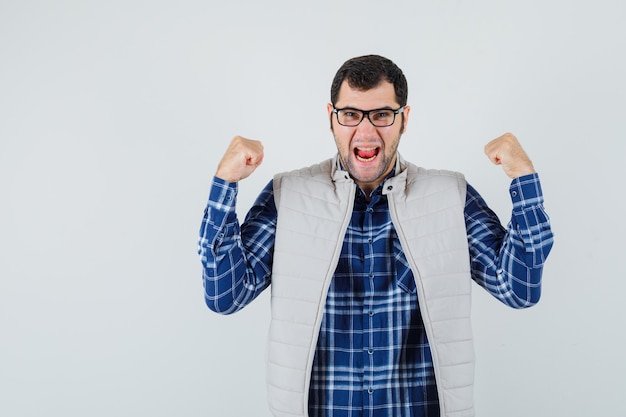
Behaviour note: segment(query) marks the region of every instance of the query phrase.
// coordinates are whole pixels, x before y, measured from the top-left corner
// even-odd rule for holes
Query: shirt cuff
[[[206,209],[208,218],[213,226],[219,228],[230,222],[236,222],[236,202],[238,191],[238,183],[226,181],[214,176],[210,191]]]
[[[512,181],[509,190],[513,206],[513,211],[518,213],[530,206],[535,206],[543,203],[543,195],[539,178],[537,173],[527,175],[516,178]]]

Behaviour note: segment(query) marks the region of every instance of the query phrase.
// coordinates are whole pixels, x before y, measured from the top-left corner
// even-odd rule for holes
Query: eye
[[[354,120],[362,118],[360,112],[348,109],[340,111],[340,114],[344,119],[349,120]]]
[[[377,111],[371,116],[378,120],[383,120],[392,117],[392,112],[388,110],[381,110]]]

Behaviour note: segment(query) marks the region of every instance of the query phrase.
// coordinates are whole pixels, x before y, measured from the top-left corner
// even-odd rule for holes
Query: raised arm
[[[263,160],[263,149],[260,142],[238,137],[234,138],[219,165],[212,184],[199,235],[198,250],[203,266],[203,280],[206,304],[211,310],[224,314],[230,314],[243,308],[259,295],[270,283],[272,258],[276,220],[276,215],[271,182],[265,187],[248,213],[244,222],[240,226],[236,212],[236,203],[238,188],[238,181],[249,176]]]
[[[504,171],[512,180],[509,190],[513,208],[511,218],[506,229],[501,224],[498,218],[474,188],[468,185],[465,212],[473,279],[502,302],[514,308],[525,308],[538,303],[541,293],[541,281],[543,266],[553,244],[553,236],[548,216],[543,207],[543,196],[539,178],[529,158],[515,137],[508,133],[488,143],[484,150],[490,160],[496,164],[501,165]]]

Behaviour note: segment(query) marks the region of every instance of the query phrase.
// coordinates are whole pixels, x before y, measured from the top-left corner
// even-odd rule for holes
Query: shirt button
[[[373,394],[373,390],[374,392],[373,388],[369,387],[367,392],[369,393],[367,394]]]
[[[369,245],[370,243],[371,245],[373,241],[370,237],[368,240]]]
[[[516,197],[518,193],[516,192],[518,191],[512,191],[511,194],[513,197]]]
[[[368,354],[371,355],[374,353],[373,349],[368,349]]]
[[[368,314],[370,317],[374,315],[374,312],[373,311],[369,311]]]

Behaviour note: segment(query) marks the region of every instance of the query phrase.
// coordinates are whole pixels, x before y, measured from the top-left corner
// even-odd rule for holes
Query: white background
[[[624,265],[624,123],[626,112],[626,4],[623,0],[515,1],[188,1],[5,1],[0,1],[0,416],[268,416],[264,380],[264,354],[269,305],[268,292],[239,314],[221,317],[205,308],[196,240],[211,178],[228,141],[237,134],[264,141],[266,163],[240,186],[239,210],[243,214],[272,174],[317,162],[335,153],[325,109],[334,72],[349,57],[370,53],[386,55],[403,69],[409,81],[410,124],[399,148],[405,158],[426,167],[461,170],[506,223],[509,215],[508,178],[482,155],[483,144],[508,130],[518,135],[540,174],[557,241],[544,271],[543,301],[532,310],[510,311],[475,286],[473,316],[477,353],[476,399],[478,416],[625,416],[624,301],[626,269]]]

